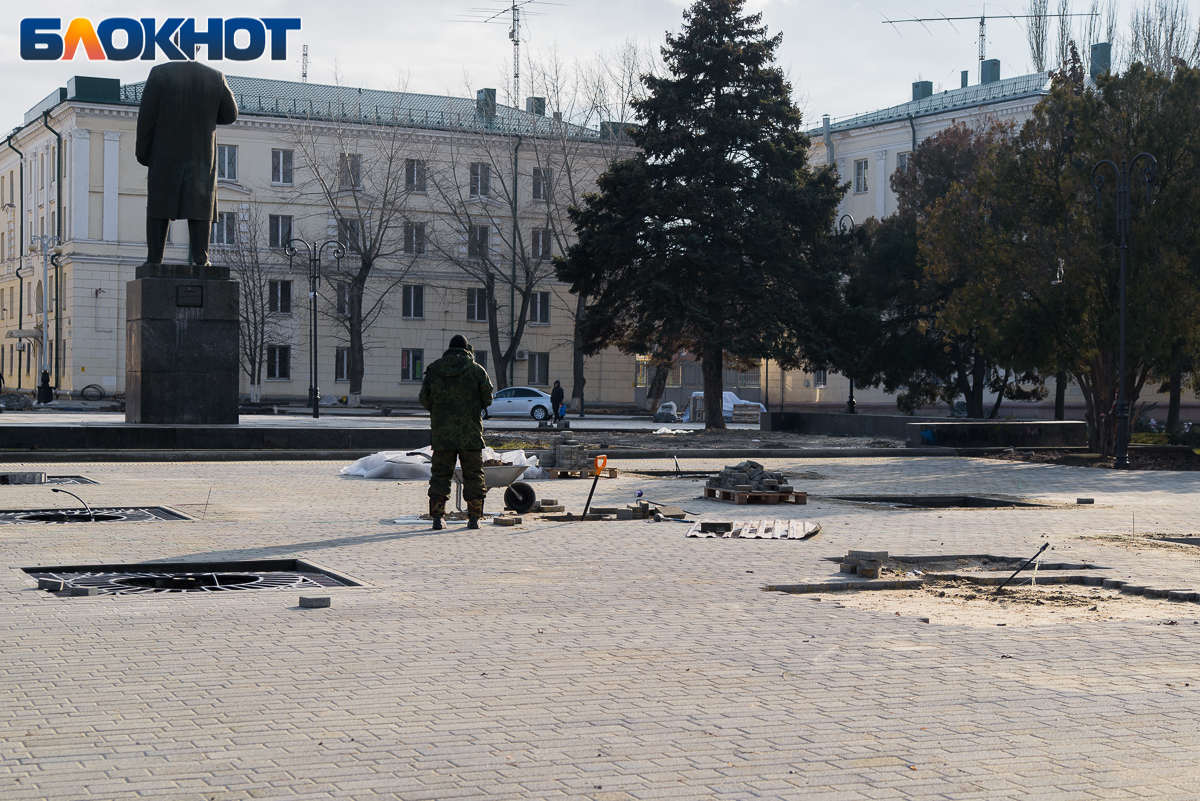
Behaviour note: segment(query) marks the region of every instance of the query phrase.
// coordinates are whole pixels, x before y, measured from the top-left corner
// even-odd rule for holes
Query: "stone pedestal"
[[[143,265],[137,269],[136,280],[127,283],[126,378],[126,423],[230,425],[238,423],[239,360],[238,355],[239,317],[238,309],[239,287],[225,267],[181,265]]]

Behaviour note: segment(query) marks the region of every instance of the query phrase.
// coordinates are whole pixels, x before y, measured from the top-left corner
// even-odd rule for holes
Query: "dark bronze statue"
[[[235,99],[222,73],[196,61],[175,61],[155,66],[151,71],[142,94],[137,125],[136,156],[139,163],[148,167],[147,226],[148,264],[161,264],[170,220],[187,219],[189,223],[190,263],[207,266],[211,223],[215,219],[217,170],[215,126],[233,124],[238,114]]]

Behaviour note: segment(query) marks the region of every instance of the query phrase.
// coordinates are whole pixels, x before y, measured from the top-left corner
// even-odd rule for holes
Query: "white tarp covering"
[[[358,460],[340,470],[340,475],[355,476],[372,479],[386,479],[408,481],[429,481],[431,473],[432,448],[427,447],[417,451],[403,452],[379,452]],[[499,460],[507,464],[529,466],[521,478],[526,481],[548,478],[548,473],[540,468],[537,456],[527,456],[523,450],[514,450],[500,453],[486,446],[483,450],[483,461]]]
[[[767,411],[765,406],[760,403],[742,400],[734,392],[728,391],[723,392],[722,407],[723,416],[726,421],[731,420],[734,406],[743,404],[752,405],[757,405],[762,412]],[[690,418],[691,404],[689,403],[682,417],[682,422],[690,422]],[[692,392],[692,398],[703,398],[704,392]]]

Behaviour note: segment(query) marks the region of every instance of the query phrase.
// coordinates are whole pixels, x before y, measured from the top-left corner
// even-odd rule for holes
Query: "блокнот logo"
[[[301,18],[208,18],[205,30],[197,30],[196,19],[171,17],[159,24],[155,18],[106,18],[94,26],[88,18],[73,18],[63,34],[61,18],[25,18],[20,25],[20,55],[23,60],[72,60],[81,48],[89,61],[156,60],[156,50],[171,60],[192,60],[200,45],[205,46],[207,60],[251,61],[262,57],[270,43],[270,60],[286,60],[287,32],[301,29]],[[249,41],[243,46],[239,46],[235,37],[243,42]]]

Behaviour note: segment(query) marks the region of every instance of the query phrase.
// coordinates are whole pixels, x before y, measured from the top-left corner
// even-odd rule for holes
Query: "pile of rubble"
[[[711,488],[731,490],[741,492],[791,493],[793,490],[781,472],[766,471],[762,464],[752,461],[745,461],[735,465],[726,467],[715,477],[708,480],[707,486]]]

